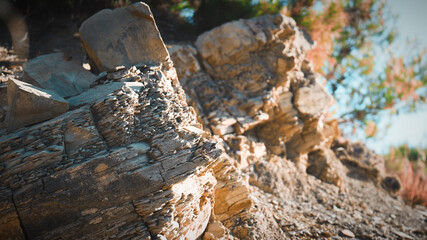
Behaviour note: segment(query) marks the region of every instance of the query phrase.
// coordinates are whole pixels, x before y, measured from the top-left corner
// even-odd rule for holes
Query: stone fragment
[[[341,186],[343,179],[342,174],[343,176],[344,169],[340,161],[336,159],[334,153],[329,149],[321,148],[308,154],[308,166],[306,170],[307,173],[316,177],[325,182],[333,184],[337,186]]]
[[[410,240],[414,239],[413,237],[403,232],[396,230],[392,229],[392,232],[403,239],[410,239]]]
[[[204,234],[205,234],[203,239],[205,240],[210,239],[219,239],[224,236],[227,232],[226,228],[223,225],[220,221],[214,220],[208,224],[207,228]]]
[[[355,237],[354,233],[347,229],[343,229],[345,230],[341,230],[341,234],[346,237],[353,238]]]
[[[53,53],[51,54],[43,55],[33,59],[24,65],[24,81],[39,87],[53,91],[62,97],[65,98],[77,95],[89,89],[90,85],[96,80],[96,76],[90,72],[86,70],[77,62],[64,60],[63,53]]]
[[[91,66],[99,71],[107,71],[113,69],[117,66],[124,66],[129,67],[139,63],[150,64],[157,64],[162,63],[169,58],[167,50],[159,33],[152,14],[148,6],[142,2],[138,2],[125,8],[117,8],[113,10],[107,9],[102,10],[86,20],[79,29],[83,47],[89,57]]]
[[[316,116],[327,111],[333,100],[332,96],[327,93],[326,90],[317,83],[315,83],[314,86],[306,87],[301,88],[296,91],[295,96],[294,102],[296,107],[299,111],[301,113],[305,115],[311,116]]]
[[[47,120],[63,114],[68,110],[69,106],[68,102],[56,93],[52,91],[39,88],[27,83],[12,79],[8,81],[7,99],[8,97],[8,110],[5,121],[5,125],[10,131],[21,127],[26,126]]]
[[[394,193],[398,192],[401,188],[401,183],[398,177],[394,176],[385,176],[381,181],[381,186],[388,191]]]

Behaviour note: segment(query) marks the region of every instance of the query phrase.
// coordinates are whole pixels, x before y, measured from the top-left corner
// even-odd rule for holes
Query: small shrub
[[[386,166],[388,171],[395,174],[400,178],[402,187],[401,188],[400,194],[409,204],[415,205],[419,204],[427,207],[427,178],[426,157],[427,149],[422,150],[411,149],[406,146],[401,146],[397,148],[391,148],[390,153],[386,158]]]

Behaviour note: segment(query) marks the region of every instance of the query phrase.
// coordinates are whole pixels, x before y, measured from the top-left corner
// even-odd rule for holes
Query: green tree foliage
[[[390,23],[393,16],[387,10],[385,1],[364,0],[318,1],[306,0],[308,1],[290,1],[286,13],[295,19],[299,25],[307,29],[318,44],[315,50],[309,53],[309,57],[314,63],[316,70],[324,74],[333,95],[341,100],[341,105],[346,106],[345,113],[340,117],[367,127],[366,135],[371,136],[376,132],[373,123],[378,121],[377,115],[383,110],[391,109],[390,113],[395,113],[399,111],[413,110],[418,102],[425,102],[425,97],[419,93],[421,88],[426,86],[427,81],[425,52],[420,49],[414,48],[406,52],[407,55],[397,57],[391,48],[396,32]],[[316,10],[316,4],[322,8]],[[405,48],[411,48],[408,44]]]

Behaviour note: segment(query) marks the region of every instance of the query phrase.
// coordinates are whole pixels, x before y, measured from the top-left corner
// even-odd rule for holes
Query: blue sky
[[[379,127],[384,127],[387,121],[391,121],[391,126],[384,136],[380,139],[371,139],[367,141],[368,145],[379,153],[386,153],[390,146],[395,146],[406,143],[412,147],[427,147],[427,104],[419,105],[415,113],[402,114],[391,118],[387,116]],[[407,39],[411,40],[417,38],[422,47],[427,48],[427,0],[387,0],[392,12],[399,15],[395,23],[399,33],[399,37],[394,43],[397,48],[404,46]]]

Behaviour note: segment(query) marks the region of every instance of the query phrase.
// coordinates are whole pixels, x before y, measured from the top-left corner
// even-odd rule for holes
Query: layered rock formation
[[[337,236],[350,237],[379,236],[371,229],[367,230],[369,224],[355,224],[365,215],[349,215],[348,222],[344,218],[341,229],[330,230],[337,219],[329,219],[326,208],[311,217],[327,219],[327,224],[322,227],[307,216],[301,218],[295,217],[294,207],[301,207],[300,203],[288,204],[293,201],[304,201],[311,207],[324,208],[329,205],[332,209],[342,210],[334,206],[340,195],[353,191],[364,191],[353,186],[359,181],[394,192],[400,188],[398,179],[386,175],[383,159],[359,143],[352,144],[340,137],[336,120],[325,118],[333,99],[320,84],[321,77],[314,72],[309,61],[305,59],[305,53],[314,46],[292,19],[279,15],[230,22],[199,36],[194,45],[174,45],[168,48],[187,96],[187,102],[196,109],[200,121],[219,143],[223,151],[221,163],[214,169],[217,181],[214,212],[215,220],[220,221],[229,230],[231,235],[240,239],[251,239],[316,238]],[[204,237],[208,239],[225,237],[226,233],[210,232],[209,225]],[[353,232],[356,225],[360,228],[355,236]],[[388,230],[390,234],[381,236],[396,237]],[[322,181],[315,181],[310,175]],[[211,219],[211,224],[219,224]],[[388,206],[396,203],[390,201]]]
[[[214,200],[213,190],[216,182],[211,169],[213,164],[217,162],[220,152],[213,141],[206,138],[193,110],[187,106],[173,70],[166,64],[162,65],[143,66],[128,73],[114,72],[114,82],[101,82],[82,94],[69,99],[72,110],[51,120],[6,134],[0,138],[1,186],[2,206],[0,231],[3,236],[14,238],[74,239],[79,238],[91,239],[106,238],[148,238],[155,237],[170,239],[185,237],[191,239],[198,238],[205,229],[209,219]],[[13,89],[15,81],[10,81],[8,91]],[[137,5],[149,9],[145,4]]]
[[[88,239],[111,238],[130,239],[283,239],[356,237],[361,238],[422,238],[427,232],[423,222],[427,216],[425,209],[412,209],[388,193],[398,191],[398,179],[386,175],[383,160],[361,144],[353,144],[340,137],[336,120],[326,119],[326,112],[334,100],[322,87],[305,54],[313,45],[291,19],[280,14],[227,23],[199,36],[194,45],[175,45],[166,50],[148,6],[141,2],[127,8],[101,11],[82,24],[80,30],[83,46],[91,60],[91,68],[103,72],[86,82],[91,88],[72,92],[63,99],[71,109],[64,113],[56,113],[48,118],[0,131],[0,235],[12,239]],[[32,71],[30,83],[43,81],[40,76],[65,76],[63,69],[39,68],[36,59],[28,64]],[[12,79],[8,84],[8,96],[19,106],[13,85],[18,84],[43,92],[51,91]]]

